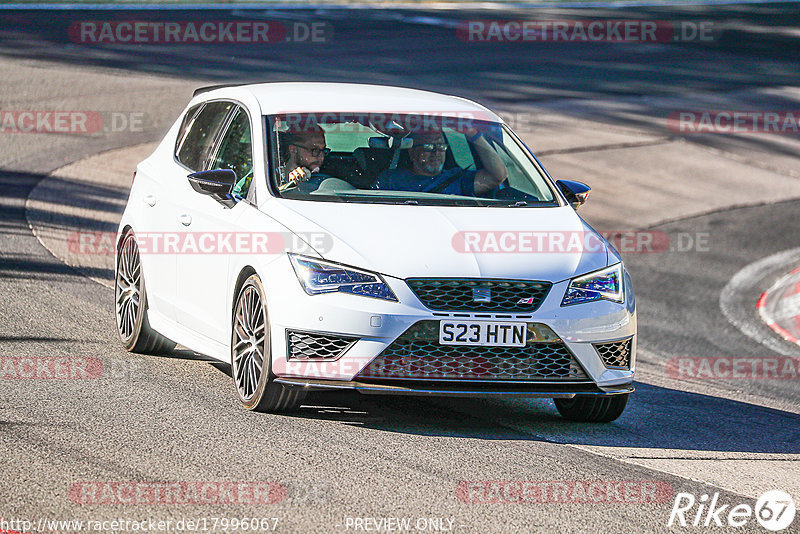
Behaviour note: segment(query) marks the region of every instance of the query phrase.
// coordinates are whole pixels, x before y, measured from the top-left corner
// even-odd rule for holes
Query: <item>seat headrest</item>
[[[379,149],[407,149],[413,147],[413,140],[408,137],[403,138],[395,137],[369,137],[368,143],[370,148]]]

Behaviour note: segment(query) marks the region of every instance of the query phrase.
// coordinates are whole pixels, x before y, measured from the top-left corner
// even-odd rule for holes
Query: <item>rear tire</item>
[[[146,354],[162,354],[170,352],[176,347],[176,343],[170,340],[151,328],[148,318],[147,307],[147,296],[138,247],[133,233],[129,231],[124,236],[118,250],[115,273],[115,314],[118,333],[125,349],[130,352]]]
[[[238,396],[244,407],[250,410],[264,412],[285,412],[297,410],[305,397],[305,391],[275,383],[271,367],[271,345],[269,323],[264,291],[259,277],[253,273],[243,284],[236,299],[233,312],[231,352],[232,373]]]
[[[609,396],[585,396],[577,395],[570,399],[564,399],[558,398],[554,399],[556,407],[561,415],[567,420],[583,422],[611,422],[621,416],[626,406],[630,394],[626,393],[624,394]]]

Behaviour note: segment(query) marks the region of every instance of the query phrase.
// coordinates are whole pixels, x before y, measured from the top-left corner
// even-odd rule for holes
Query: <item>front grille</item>
[[[535,324],[529,323],[528,344],[524,347],[451,346],[438,344],[438,321],[420,321],[413,326],[388,347],[360,373],[359,378],[481,380],[509,380],[524,381],[547,380],[587,380],[588,376],[562,341],[546,342],[532,341],[531,329]]]
[[[629,339],[620,341],[607,343],[593,344],[606,367],[613,368],[630,368],[631,345],[632,339]]]
[[[357,338],[336,336],[327,334],[314,333],[297,331],[287,331],[287,343],[289,359],[298,360],[323,359],[334,359],[338,357],[353,344],[357,341]]]
[[[487,312],[533,312],[540,306],[552,285],[548,282],[517,280],[487,279],[439,279],[417,278],[407,280],[409,287],[425,306],[433,310]]]

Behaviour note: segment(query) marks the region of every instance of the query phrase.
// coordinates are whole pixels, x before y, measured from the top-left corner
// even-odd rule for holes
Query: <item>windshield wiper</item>
[[[406,205],[419,205],[419,202],[415,200],[406,200],[401,203],[401,204]]]
[[[556,205],[554,201],[540,200],[529,200],[527,201],[518,201],[511,203],[503,205],[505,207],[518,207],[535,206],[533,205],[540,206],[551,206]]]

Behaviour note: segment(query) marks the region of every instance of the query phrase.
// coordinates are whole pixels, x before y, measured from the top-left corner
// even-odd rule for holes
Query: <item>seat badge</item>
[[[473,302],[491,303],[491,288],[487,287],[474,287],[473,290]]]

